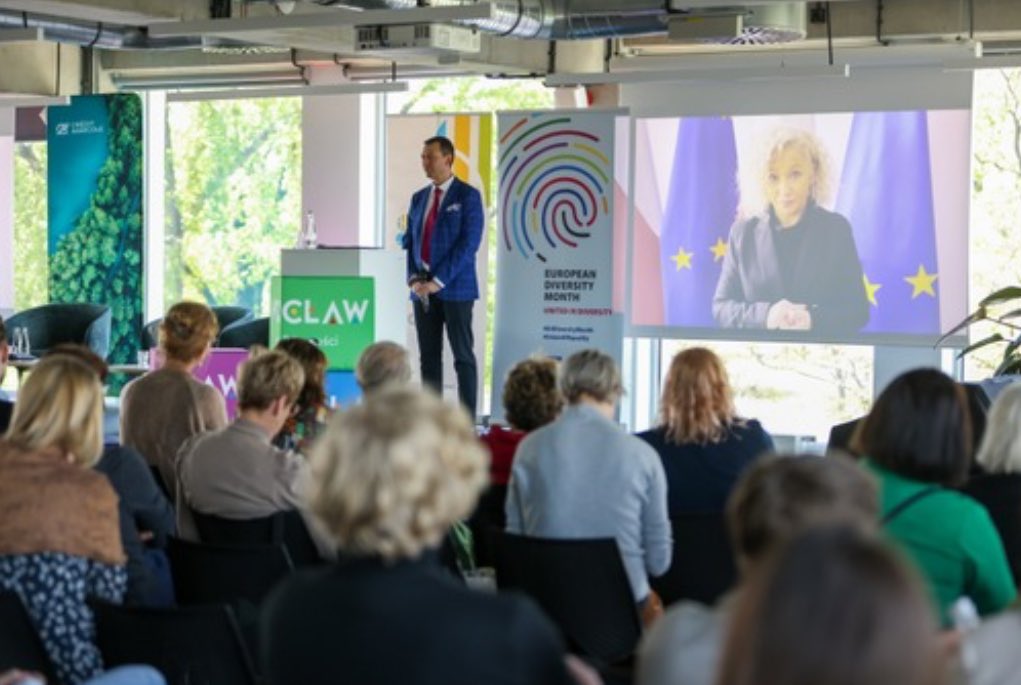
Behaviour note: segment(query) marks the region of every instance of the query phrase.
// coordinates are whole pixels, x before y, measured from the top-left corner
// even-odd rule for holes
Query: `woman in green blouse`
[[[970,597],[982,615],[998,612],[1014,600],[1017,592],[1001,540],[986,510],[972,499],[950,488],[964,482],[970,461],[971,429],[963,388],[936,369],[917,369],[898,376],[882,393],[854,437],[852,446],[866,456],[865,467],[880,480],[882,523],[887,534],[918,564],[945,625],[950,607],[960,596]]]

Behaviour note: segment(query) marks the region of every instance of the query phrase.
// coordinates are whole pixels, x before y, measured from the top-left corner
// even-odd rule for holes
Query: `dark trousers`
[[[442,394],[443,376],[442,352],[443,348],[443,329],[445,324],[454,359],[459,398],[474,420],[477,404],[478,380],[477,365],[473,347],[472,313],[475,301],[445,301],[431,295],[427,312],[418,299],[413,301],[415,321],[420,357],[420,369],[423,383]]]

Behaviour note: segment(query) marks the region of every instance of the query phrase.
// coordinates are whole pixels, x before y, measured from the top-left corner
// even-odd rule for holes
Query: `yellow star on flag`
[[[693,253],[685,252],[683,248],[679,246],[676,254],[671,256],[670,259],[674,261],[676,265],[676,270],[679,271],[683,268],[692,269],[692,261]]]
[[[912,285],[913,289],[912,295],[912,299],[917,298],[920,294],[925,293],[935,298],[935,292],[932,286],[939,276],[935,273],[931,274],[927,273],[923,265],[920,264],[917,273],[913,276],[905,277],[904,280]]]
[[[718,238],[715,244],[709,248],[714,257],[714,262],[722,260],[725,256],[727,252],[727,244],[720,238]]]
[[[868,301],[870,302],[872,306],[878,306],[876,297],[876,293],[883,285],[876,283],[871,283],[863,272],[863,281],[867,296]]]

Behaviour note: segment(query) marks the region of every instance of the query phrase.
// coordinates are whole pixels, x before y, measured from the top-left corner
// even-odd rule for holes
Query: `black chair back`
[[[223,348],[243,348],[247,349],[255,345],[269,346],[270,330],[270,321],[268,317],[264,317],[255,319],[239,321],[229,325],[221,331],[218,339],[217,346]]]
[[[219,331],[221,332],[231,325],[236,323],[253,320],[254,315],[252,310],[246,307],[233,305],[216,305],[210,307],[217,319]]]
[[[615,540],[611,538],[589,539],[550,539],[526,537],[498,531],[493,537],[498,587],[502,590],[511,589],[522,591],[534,598],[562,632],[571,650],[604,665],[621,662],[633,653],[641,633],[641,625],[628,578]]]
[[[142,328],[140,336],[140,349],[145,350],[149,350],[158,347],[159,327],[162,321],[162,317],[146,323]]]
[[[727,532],[723,513],[689,513],[673,516],[671,520],[673,535],[673,557],[670,569],[662,576],[650,579],[653,588],[659,595],[666,606],[683,599],[692,600],[711,606],[736,583],[737,575],[736,565]]]
[[[52,663],[36,630],[18,594],[11,591],[0,591],[0,673],[17,668],[42,674],[48,683],[57,683]]]
[[[212,605],[167,609],[131,608],[96,602],[92,604],[96,619],[98,645],[106,667],[130,664],[148,664],[159,670],[170,685],[255,685],[256,675],[252,660],[245,646],[234,613],[224,605]]]
[[[107,306],[88,303],[51,303],[18,312],[9,317],[5,323],[7,330],[12,331],[18,327],[25,327],[28,331],[32,355],[41,356],[50,348],[62,343],[75,343],[85,345],[98,355],[105,359],[109,351],[112,321],[112,310]]]
[[[274,586],[293,571],[294,567],[284,545],[228,546],[189,542],[171,536],[168,540],[167,552],[171,567],[177,601],[182,605],[217,603],[234,603],[245,599],[257,606]]]
[[[282,544],[286,547],[292,561],[298,567],[322,563],[322,558],[299,511],[295,510],[280,511],[270,516],[259,518],[242,520],[225,518],[193,511],[193,516],[200,539],[205,543],[219,545],[251,545]]]

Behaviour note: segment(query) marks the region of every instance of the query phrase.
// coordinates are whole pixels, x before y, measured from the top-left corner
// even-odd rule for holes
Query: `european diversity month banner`
[[[498,119],[498,166],[499,170],[497,260],[492,408],[494,416],[500,416],[504,378],[515,363],[536,353],[560,359],[580,349],[595,347],[620,359],[623,322],[613,311],[614,153],[615,113],[559,112],[501,113]]]

